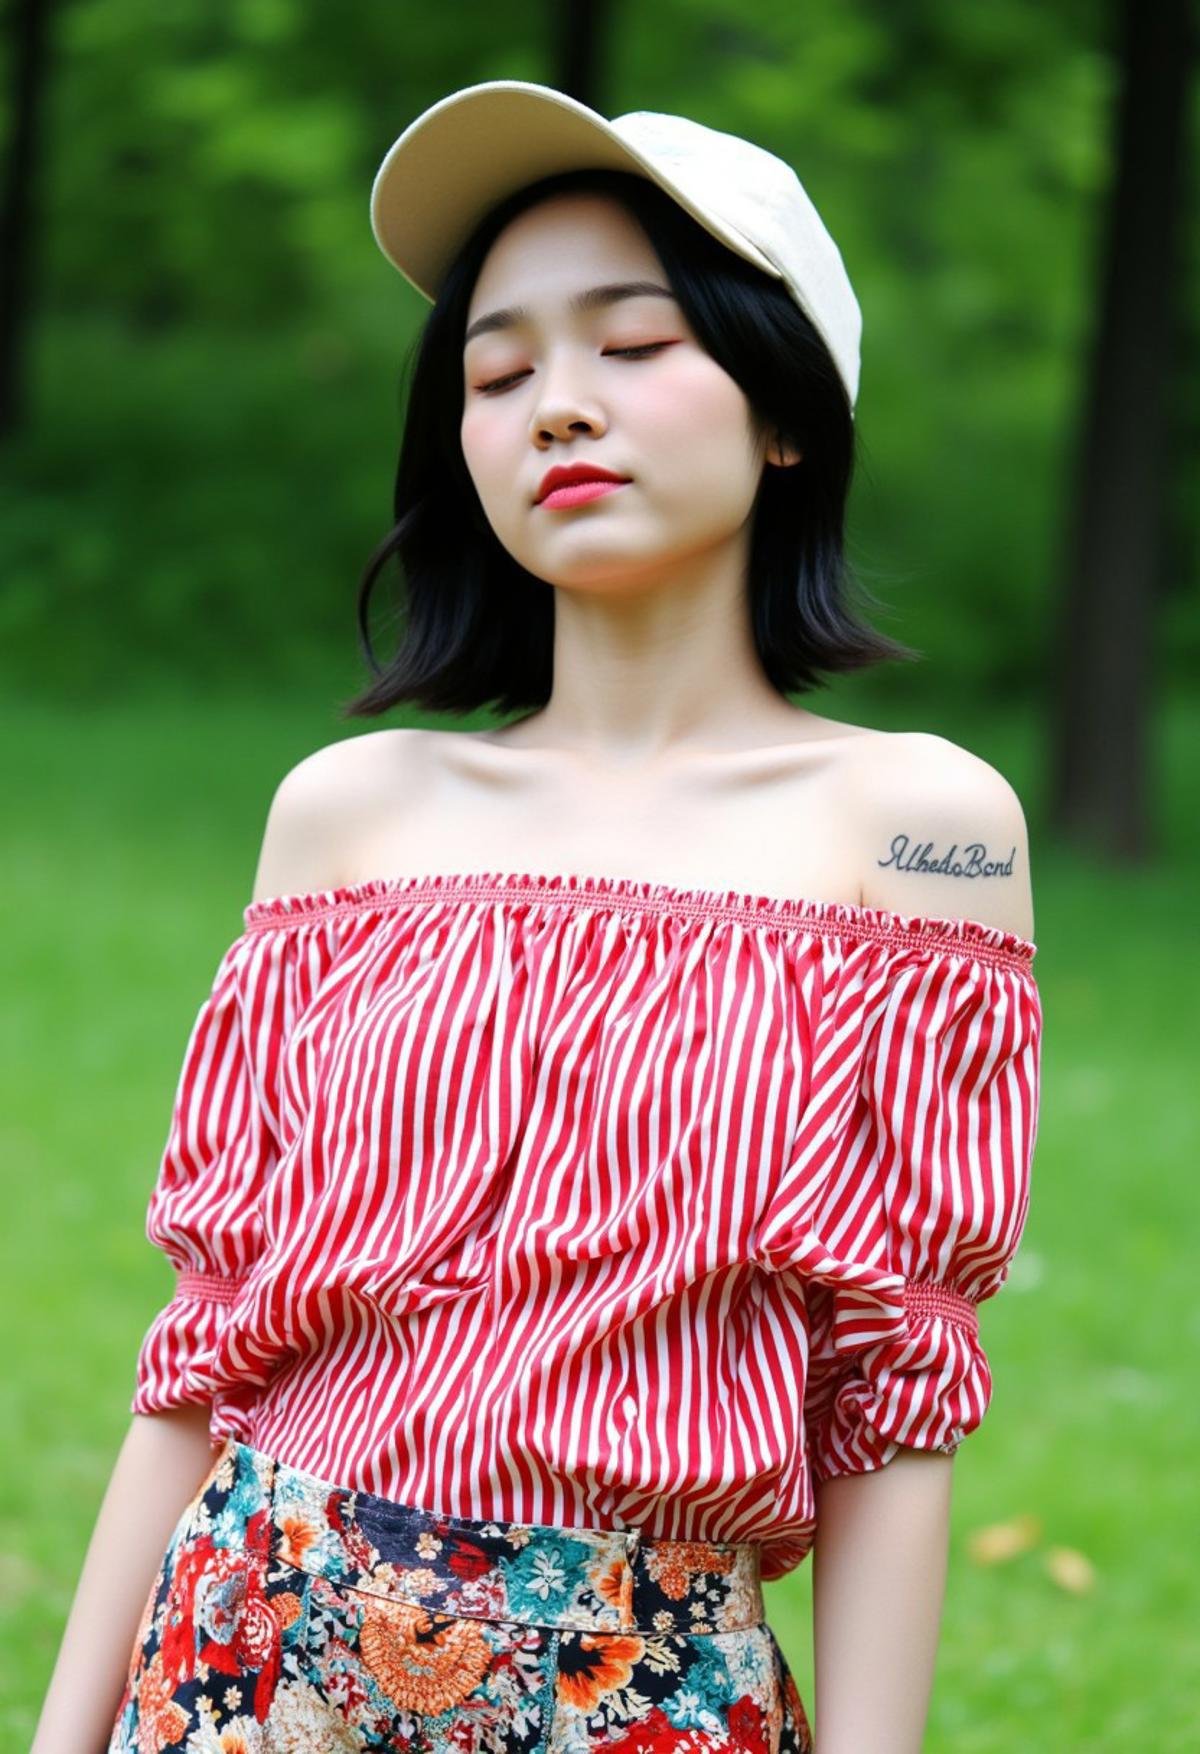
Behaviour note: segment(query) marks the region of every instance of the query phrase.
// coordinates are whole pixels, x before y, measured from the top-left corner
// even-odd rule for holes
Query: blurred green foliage
[[[185,1029],[246,897],[269,791],[295,759],[342,734],[336,705],[362,684],[353,614],[361,568],[390,523],[403,361],[428,307],[377,252],[366,215],[370,180],[396,132],[450,89],[494,76],[556,83],[546,6],[259,0],[64,0],[54,15],[27,357],[33,416],[0,455],[0,675],[12,705],[3,730],[18,828],[9,848],[9,986],[22,1003],[4,1027],[4,1152],[38,1200],[13,1200],[9,1295],[36,1338],[4,1382],[4,1413],[19,1448],[5,1484],[0,1628],[15,1659],[0,1704],[0,1743],[25,1746],[124,1423],[130,1359],[168,1276],[139,1235]],[[1195,349],[1180,355],[1159,647],[1153,770],[1161,784],[1161,857],[1153,872],[1103,872],[1052,844],[1036,706],[1046,703],[1077,411],[1093,314],[1116,82],[1110,4],[841,0],[790,8],[762,0],[660,0],[614,8],[600,110],[666,109],[755,139],[793,163],[838,241],[866,316],[850,560],[884,605],[880,624],[929,656],[839,683],[832,711],[959,738],[1013,779],[1030,818],[1048,1054],[1036,1200],[1011,1292],[988,1314],[997,1406],[956,1478],[951,1594],[928,1744],[960,1754],[1034,1748],[1184,1750],[1196,1736],[1184,1678],[1197,1669],[1194,1567],[1183,1542],[1197,1409],[1177,1331],[1197,1242],[1187,1119],[1193,918],[1195,711],[1182,697],[1200,656],[1195,482],[1200,426]],[[990,1571],[967,1563],[968,1532],[1036,1507],[1047,1537],[1096,1563],[1096,1588],[1074,1599],[1049,1579],[1039,1553]],[[808,1573],[773,1587],[769,1610],[810,1697]],[[1179,288],[1180,331],[1195,333],[1198,227],[1189,209]]]
[[[428,104],[459,86],[498,76],[555,82],[548,9],[531,3],[307,7],[293,0],[66,0],[56,10],[39,188],[28,425],[0,454],[0,669],[11,705],[2,733],[17,831],[9,837],[7,985],[22,1001],[4,1021],[2,1148],[35,1198],[10,1201],[9,1297],[30,1335],[1,1391],[15,1450],[0,1499],[0,1631],[14,1661],[0,1699],[0,1746],[26,1745],[125,1419],[132,1352],[170,1277],[140,1234],[184,1034],[249,888],[269,793],[290,764],[348,730],[335,708],[361,684],[353,608],[361,566],[389,525],[402,361],[428,307],[378,254],[366,219],[370,182],[386,146]],[[1091,325],[1116,76],[1108,3],[815,0],[803,9],[754,0],[661,0],[613,8],[602,110],[673,110],[757,140],[793,163],[839,242],[865,313],[860,472],[852,504],[850,559],[891,611],[880,622],[929,657],[839,683],[832,711],[957,737],[1008,774],[1028,807],[1047,1030],[1045,1098],[1030,1228],[1007,1293],[987,1315],[996,1408],[958,1467],[948,1612],[928,1740],[931,1754],[1007,1754],[1012,1747],[1180,1752],[1195,1742],[1196,1570],[1186,1543],[1197,1407],[1186,1344],[1196,1217],[1185,1093],[1194,1057],[1195,710],[1181,695],[1200,658],[1194,481],[1200,437],[1195,355],[1180,358],[1152,755],[1162,814],[1161,856],[1152,869],[1108,872],[1052,843],[1041,729],[1078,403]],[[968,1534],[1026,1510],[1096,1566],[1095,1588],[1075,1598],[1044,1571],[1044,1548],[991,1570],[969,1563]],[[768,1608],[809,1698],[808,1573],[774,1586]],[[1181,261],[1180,324],[1194,329],[1198,226],[1190,210]]]
[[[387,527],[400,419],[399,366],[428,307],[377,252],[366,215],[371,178],[390,141],[426,105],[458,86],[497,76],[554,81],[546,9],[528,4],[393,8],[361,0],[322,10],[291,0],[237,0],[216,10],[198,0],[74,0],[56,13],[39,193],[30,425],[7,447],[0,486],[0,663],[14,682],[91,698],[160,677],[180,687],[242,672],[282,682],[309,651],[339,641],[354,661],[354,602],[361,566]],[[751,137],[793,162],[838,240],[865,313],[860,472],[851,506],[850,559],[885,606],[880,623],[928,654],[929,663],[880,673],[881,697],[1029,697],[1045,689],[1077,404],[1090,322],[1115,77],[1106,4],[1084,0],[1049,8],[1018,0],[955,8],[939,0],[831,0],[798,9],[761,1],[665,0],[650,7],[614,7],[602,109],[666,108]],[[1195,591],[1197,508],[1188,488],[1199,447],[1196,382],[1179,384],[1171,549],[1164,586],[1161,658],[1167,678],[1194,672],[1200,639]],[[1191,313],[1197,232],[1193,213],[1185,251]]]

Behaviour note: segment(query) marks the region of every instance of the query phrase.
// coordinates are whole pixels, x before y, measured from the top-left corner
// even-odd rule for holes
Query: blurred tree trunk
[[[573,98],[605,113],[603,57],[608,40],[613,8],[608,0],[561,0],[551,8],[553,75],[549,83]]]
[[[47,53],[51,0],[11,0],[9,66],[12,85],[7,108],[11,121],[0,192],[0,441],[14,432],[24,423],[27,399],[24,344],[31,308],[31,268],[35,230],[35,190],[39,140],[38,128],[47,76]]]
[[[1183,201],[1188,77],[1193,47],[1186,0],[1122,0],[1120,15],[1121,85],[1114,126],[1112,184],[1102,243],[1100,297],[1085,391],[1067,543],[1065,589],[1052,660],[1052,821],[1066,840],[1109,857],[1137,861],[1151,850],[1148,747],[1155,610],[1162,583],[1171,459],[1166,446],[1172,351],[1178,319],[1176,240]]]

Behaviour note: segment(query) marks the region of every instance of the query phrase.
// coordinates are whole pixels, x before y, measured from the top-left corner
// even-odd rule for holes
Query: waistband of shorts
[[[258,1488],[269,1514],[266,1538],[270,1558],[343,1587],[450,1616],[513,1622],[548,1628],[701,1636],[753,1627],[764,1621],[760,1544],[647,1538],[638,1531],[571,1527],[447,1515],[334,1483],[280,1462],[232,1437],[222,1454],[234,1463],[237,1477]]]

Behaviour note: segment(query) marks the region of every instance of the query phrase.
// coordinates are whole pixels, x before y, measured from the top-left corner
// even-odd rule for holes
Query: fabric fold
[[[1027,1219],[1038,1110],[1042,1016],[1036,985],[1027,966],[969,958],[931,958],[914,947],[890,957],[876,985],[865,990],[844,1079],[829,1082],[830,1103],[808,1109],[759,1238],[760,1257],[771,1271],[796,1273],[805,1281],[811,1325],[806,1401],[807,1438],[814,1482],[887,1464],[899,1445],[952,1453],[980,1423],[991,1400],[992,1384],[977,1308],[1000,1289],[1007,1277]]]

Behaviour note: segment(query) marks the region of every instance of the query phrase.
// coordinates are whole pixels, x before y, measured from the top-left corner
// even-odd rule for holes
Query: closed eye
[[[607,350],[605,356],[613,355],[635,359],[647,357],[676,343],[669,341]],[[479,390],[484,393],[501,391],[520,379],[526,373],[514,373],[478,386]]]

